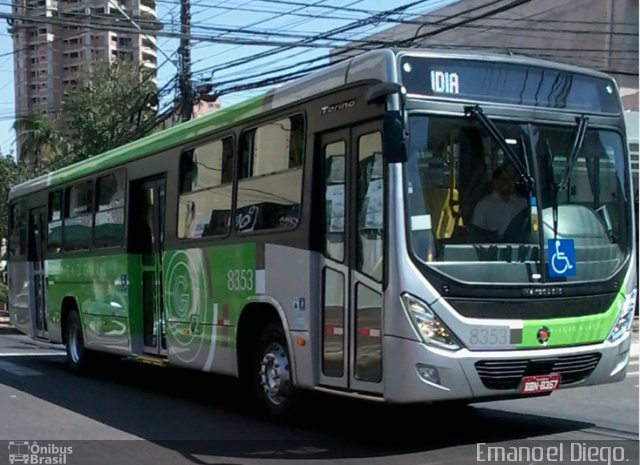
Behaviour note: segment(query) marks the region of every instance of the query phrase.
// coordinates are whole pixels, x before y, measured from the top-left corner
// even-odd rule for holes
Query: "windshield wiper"
[[[558,196],[560,191],[568,188],[571,173],[579,152],[583,144],[588,124],[588,118],[583,115],[576,118],[578,125],[573,140],[572,149],[568,157],[563,176],[558,184],[556,183],[553,165],[554,154],[551,149],[548,138],[545,142],[547,154],[549,176],[552,184],[553,197],[552,198],[552,215],[554,240],[557,236],[558,224]]]
[[[573,140],[572,149],[568,157],[564,173],[558,185],[558,190],[563,190],[568,188],[569,181],[572,170],[578,155],[582,147],[588,125],[588,117],[582,115],[575,118],[578,124],[576,130]]]
[[[559,186],[555,180],[555,175],[553,167],[553,163],[554,155],[551,149],[548,138],[545,141],[545,145],[547,153],[547,167],[551,184],[552,192],[553,192],[551,201],[552,201],[553,236],[555,240],[557,238],[558,220],[558,195],[560,190]]]
[[[529,169],[528,164],[526,165],[520,160],[509,146],[497,127],[494,124],[484,113],[482,109],[479,105],[465,107],[465,115],[473,117],[482,123],[485,128],[498,144],[508,158],[518,171],[520,175],[526,182],[529,189],[533,186],[534,181]]]

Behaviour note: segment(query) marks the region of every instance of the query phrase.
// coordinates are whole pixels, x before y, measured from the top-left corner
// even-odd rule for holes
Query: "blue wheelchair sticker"
[[[569,277],[576,276],[576,264],[574,242],[572,239],[550,239],[548,242],[548,254],[547,258],[548,268],[549,277]]]

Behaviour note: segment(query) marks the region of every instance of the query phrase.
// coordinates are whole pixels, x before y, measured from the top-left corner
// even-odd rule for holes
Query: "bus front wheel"
[[[256,395],[261,405],[270,416],[285,417],[292,415],[296,398],[295,390],[293,385],[289,352],[286,339],[282,327],[277,324],[269,324],[263,329],[256,348],[253,371],[254,375],[253,382]]]
[[[74,309],[68,316],[66,328],[66,342],[67,364],[72,371],[79,373],[86,373],[88,366],[89,353],[85,347],[84,342],[84,337],[81,322],[78,313]]]

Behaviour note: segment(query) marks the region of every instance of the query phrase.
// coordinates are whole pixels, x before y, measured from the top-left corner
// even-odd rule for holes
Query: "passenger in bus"
[[[517,214],[527,207],[527,203],[526,199],[514,193],[515,187],[515,174],[513,169],[503,165],[495,169],[492,175],[492,180],[493,192],[482,199],[475,208],[472,219],[472,226],[495,236],[494,239],[500,239],[504,234],[511,222]]]

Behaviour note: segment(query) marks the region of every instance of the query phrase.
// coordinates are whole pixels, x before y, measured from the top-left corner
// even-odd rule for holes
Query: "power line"
[[[360,20],[341,27],[330,30],[326,34],[334,33],[338,30],[343,31],[357,28],[375,21],[381,17],[405,10],[418,4],[423,2],[412,2],[412,3],[376,14],[364,20]],[[227,63],[223,66],[212,67],[207,70],[198,71],[198,73],[209,71],[213,74],[220,69],[227,69],[245,64],[259,58],[273,55],[281,52],[283,48],[272,50],[236,60],[232,62]],[[324,56],[300,62],[290,66],[280,68],[271,72],[272,73],[289,69],[305,65],[310,65],[326,59]],[[338,52],[335,56],[343,55],[351,51],[357,50],[362,47],[352,46],[345,48],[343,52]],[[311,68],[316,69],[317,67]]]
[[[296,47],[306,47],[311,41],[320,40],[327,36],[359,28],[368,25],[377,21],[381,18],[389,15],[404,11],[409,8],[430,0],[418,0],[377,14],[348,24],[317,35],[312,38],[281,46],[271,50],[234,60],[223,65],[208,68],[197,72],[199,74],[210,71],[212,75],[219,69],[227,69],[245,64],[255,60],[278,54]],[[360,46],[352,46],[356,51],[366,47]]]
[[[281,40],[257,39],[238,37],[228,37],[191,34],[191,39],[203,42],[234,44],[291,47],[325,48],[337,45],[330,42],[323,44],[315,43],[315,36],[301,41],[294,42]],[[0,12],[0,18],[11,19],[40,24],[54,24],[79,28],[83,27],[94,30],[121,32],[129,34],[138,34],[139,30],[126,26],[119,26],[115,24],[97,23],[88,24],[66,19],[46,18],[24,16],[4,13]],[[146,32],[150,32],[157,36],[175,38],[183,38],[185,34],[169,32],[142,29]],[[227,28],[227,32],[243,33],[251,35],[273,35],[275,34],[252,31],[244,31],[240,28],[236,29]],[[86,18],[91,18],[91,15],[86,15]]]
[[[296,12],[288,11],[257,9],[223,6],[218,5],[214,6],[207,5],[206,8],[220,9],[230,11],[254,12],[274,14],[280,16],[284,15],[299,16],[310,18],[319,19],[353,20],[358,18],[339,16],[332,16],[325,14],[300,13]],[[515,18],[491,18],[491,21],[526,22],[531,23],[552,23],[575,24],[589,26],[599,25],[614,26],[636,26],[636,23],[595,21],[579,20],[560,20],[546,19],[542,20]],[[440,24],[439,21],[414,20],[398,19],[389,17],[380,20],[381,22],[402,24],[425,25],[431,25]],[[613,31],[573,30],[577,33],[594,33],[619,34],[633,36],[638,34],[633,31],[627,33],[623,32]],[[433,13],[429,13],[423,17],[440,18],[447,18],[450,16]],[[344,7],[330,6],[316,6],[334,10],[340,10]],[[299,2],[291,2],[296,4],[307,5],[303,8],[312,8],[317,7],[312,4],[303,4]],[[355,9],[359,11],[371,14],[377,13],[376,11]],[[545,29],[550,32],[564,32],[565,30],[556,29]],[[508,26],[498,26],[496,25],[491,27],[508,28]],[[476,8],[483,8],[489,6],[486,4]],[[192,5],[205,5],[201,3],[192,3]],[[474,26],[479,28],[483,28],[486,26]],[[163,3],[174,3],[169,1],[162,2]],[[509,29],[518,29],[516,26]]]
[[[356,8],[346,6],[324,5],[313,5],[302,2],[292,2],[273,0],[253,0],[256,1],[262,1],[263,3],[276,4],[301,7],[304,8],[318,8],[327,9],[335,11],[341,11],[359,13],[363,13],[369,15],[381,13],[381,11],[375,11]],[[228,9],[238,11],[263,12],[264,13],[277,13],[276,11],[264,10],[242,10],[236,6],[223,6],[219,5],[213,6],[203,2],[194,2],[192,6],[208,6],[209,8],[220,9]],[[174,2],[167,0],[156,0],[160,3],[164,3],[173,4]],[[247,3],[254,3],[252,2],[244,2]]]
[[[488,7],[489,6],[502,2],[502,0],[494,0],[486,4],[482,5],[471,8],[458,13],[459,16]],[[450,19],[449,17],[445,17],[432,23],[424,23],[419,27],[416,30],[414,34],[414,40],[422,28],[428,25],[438,25]]]
[[[152,37],[142,31],[142,29],[137,22],[132,19],[120,6],[112,0],[108,0],[108,3],[113,6],[139,31],[142,36],[151,41]],[[171,59],[164,51],[161,47],[155,47],[167,60],[171,61]]]
[[[279,27],[278,29],[283,30],[289,30],[302,22],[296,20],[288,23]],[[207,59],[211,59],[231,52],[240,48],[240,46],[237,46],[216,54],[212,56],[207,57]],[[281,16],[281,13],[277,12],[279,13],[269,18],[264,19],[261,23],[267,22],[277,18]],[[304,8],[302,8],[284,13],[287,15],[298,15],[296,14]],[[365,0],[355,0],[346,6],[351,6],[360,3]],[[317,15],[308,15],[316,19],[322,19],[326,20],[326,17],[321,17]],[[312,5],[318,6],[322,6],[319,1]]]
[[[246,28],[234,28],[214,26],[201,26],[201,28],[222,32],[218,36],[192,35],[193,39],[204,42],[223,43],[238,43],[246,45],[299,46],[304,46],[310,48],[327,48],[332,43],[318,44],[314,42],[323,39],[337,41],[349,41],[336,36],[340,31],[329,34],[319,34],[304,38],[305,43],[293,43],[285,41],[278,41],[271,39],[257,39],[242,37],[225,38],[226,34],[232,33],[253,36],[261,36],[270,37],[277,36],[291,37],[292,35],[270,31],[250,30]],[[28,16],[10,15],[0,12],[0,17],[21,20],[27,22],[68,25],[83,28],[130,33],[144,33],[148,32],[154,35],[175,38],[182,38],[182,34],[157,30],[153,28],[140,26],[134,29],[119,25],[118,21],[114,22],[112,17],[78,13],[68,13],[73,16],[85,19],[94,19],[100,22],[90,24],[77,22],[72,19],[48,18],[37,18]],[[390,12],[383,12],[382,16],[373,16],[377,22],[391,15],[396,14],[402,10],[398,9]],[[478,18],[469,18],[449,27],[459,27]],[[570,31],[576,33],[593,33],[597,31]],[[613,32],[609,34],[628,35],[632,33]],[[367,18],[356,22],[366,21],[370,23],[371,18]],[[547,32],[564,32],[556,29]],[[157,25],[157,21],[145,22]],[[401,9],[406,9],[414,5],[407,6]],[[503,28],[508,28],[508,26],[499,26]],[[363,42],[372,42],[372,39]],[[503,8],[509,8],[508,4]],[[111,24],[105,22],[111,20]],[[414,3],[424,3],[424,1]],[[513,28],[519,30],[523,28]]]
[[[635,23],[612,22],[586,21],[574,20],[560,20],[546,19],[542,20],[528,19],[524,20],[520,18],[491,18],[491,21],[502,21],[517,22],[522,21],[539,23],[558,22],[570,24],[576,24],[593,25],[597,24],[608,25],[622,25],[635,26]],[[387,22],[405,24],[427,25],[432,24],[440,24],[441,20],[434,22],[427,22],[420,20],[393,19],[393,14],[377,19],[381,22]],[[101,15],[90,14],[74,12],[67,12],[59,11],[58,13],[64,17],[71,17],[92,18],[102,20],[113,20],[112,16],[107,14]],[[296,4],[305,5],[301,8],[325,8],[334,10],[345,9],[343,7],[315,4],[307,4],[299,2],[287,2]],[[150,21],[141,18],[137,20],[139,24],[148,23],[150,27],[160,25],[176,25],[172,22],[167,24],[157,20]],[[203,3],[192,3],[193,6],[198,5],[207,6],[210,8],[222,8],[232,11],[245,11],[239,7],[219,7],[207,5]],[[292,11],[278,11],[272,12],[278,16],[287,15],[297,15],[296,10]],[[634,31],[626,33],[614,31],[606,31],[612,34],[637,35]],[[436,13],[431,13],[423,16],[440,17],[445,19],[451,16],[439,15]],[[573,30],[577,33],[587,33],[600,32],[602,31],[582,30]],[[494,2],[473,8],[466,11],[471,11],[487,7]],[[22,8],[34,10],[42,9],[40,7],[28,5]],[[327,19],[326,15],[308,15],[318,19]],[[356,10],[367,13],[372,13],[371,10],[357,9]],[[11,5],[9,2],[0,2],[0,4]],[[163,3],[174,4],[174,2],[166,1]],[[461,13],[454,15],[457,17],[462,17]],[[383,12],[372,12],[376,14],[385,13]],[[234,29],[236,30],[245,29],[246,27]],[[566,31],[564,30],[552,29],[555,31]],[[224,29],[221,25],[217,29]],[[252,3],[250,1],[242,4]],[[264,12],[271,12],[265,9]],[[254,1],[263,1],[261,0],[251,0]],[[352,18],[342,18],[345,19],[354,19]],[[213,17],[219,17],[219,15]]]
[[[531,1],[532,0],[516,0],[508,4],[498,7],[476,16],[459,21],[453,24],[448,24],[434,31],[431,31],[417,36],[412,39],[405,39],[399,43],[412,42],[417,39],[433,36],[451,29],[457,26],[467,24],[473,21],[486,18],[490,16],[508,11]],[[246,89],[269,85],[293,79],[307,73],[299,72],[294,72],[252,83],[246,84],[237,84],[226,89],[220,89],[218,94],[228,93]],[[343,56],[355,49],[351,47],[347,47],[334,55],[337,59],[334,63],[342,61],[347,58]],[[328,63],[311,68],[309,71],[320,69],[329,65]],[[449,19],[455,19],[459,15],[452,15]],[[314,60],[310,60],[307,62],[319,61],[319,59]],[[298,63],[295,67],[302,63]]]

